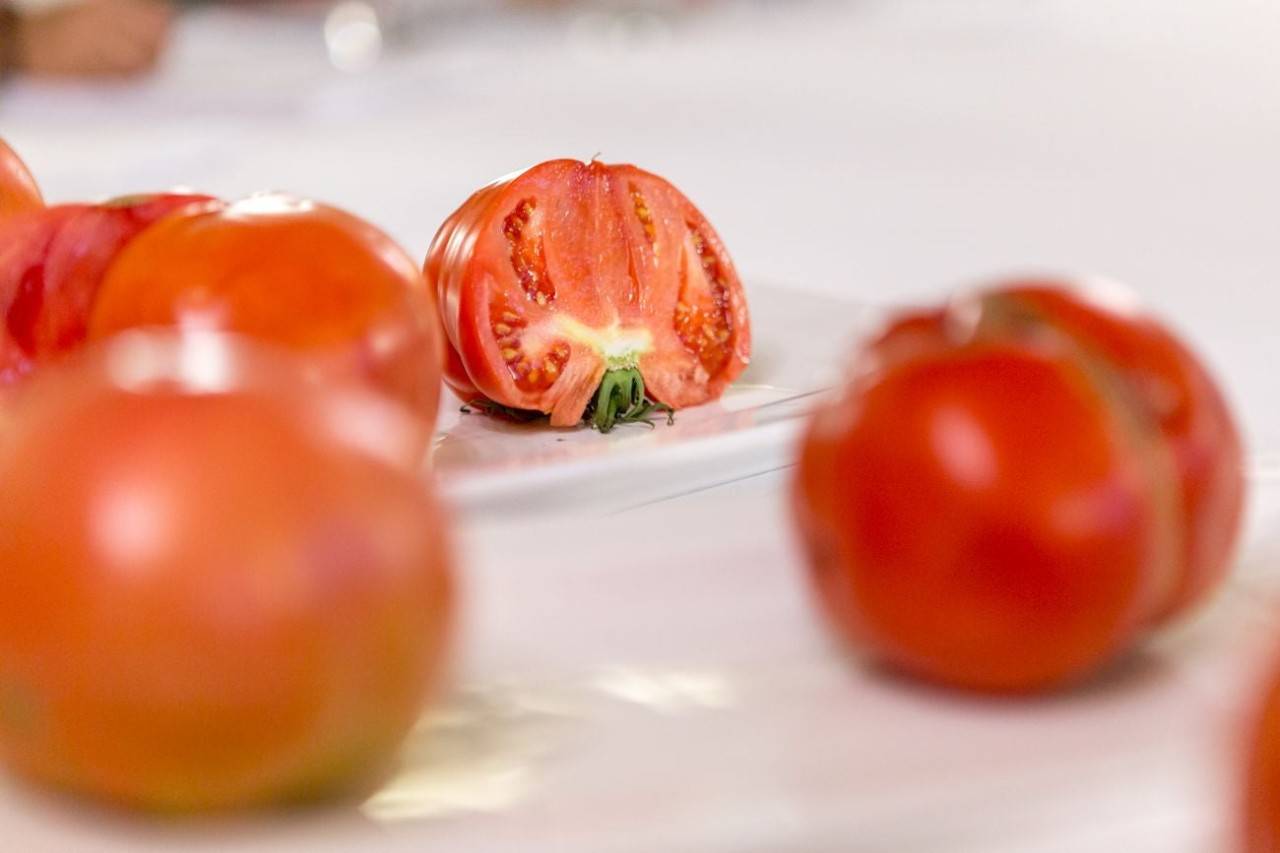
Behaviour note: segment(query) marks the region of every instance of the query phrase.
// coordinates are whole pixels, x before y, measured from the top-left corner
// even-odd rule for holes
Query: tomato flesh
[[[43,207],[43,201],[36,182],[27,167],[10,146],[0,139],[0,221],[11,216]]]
[[[214,201],[209,196],[186,194],[158,194],[126,198],[100,205],[61,205],[30,212],[0,223],[0,308],[4,317],[4,336],[0,343],[0,382],[10,383],[43,362],[60,356],[85,342],[89,315],[107,269],[125,246],[155,222],[178,211]]]
[[[135,240],[114,262],[95,301],[89,324],[90,338],[101,338],[126,329],[149,326],[204,327],[240,333],[306,353],[330,375],[359,377],[410,407],[428,429],[434,424],[438,403],[442,355],[432,298],[417,267],[391,239],[370,224],[335,208],[282,196],[258,196],[159,223]]]
[[[17,399],[0,453],[0,567],[0,750],[11,767],[39,781],[125,806],[180,811],[234,808],[319,797],[371,784],[386,768],[441,673],[452,609],[452,582],[442,520],[430,487],[398,457],[371,451],[412,430],[402,409],[355,387],[309,384],[304,364],[246,356],[244,344],[192,333],[166,347],[141,346],[136,333],[83,351],[36,374]]]
[[[425,274],[438,295],[443,328],[459,368],[449,382],[466,400],[478,395],[505,407],[546,412],[556,426],[578,424],[606,371],[637,369],[653,399],[675,407],[694,405],[719,396],[750,360],[750,331],[745,297],[729,256],[708,222],[681,193],[664,180],[631,166],[561,160],[548,162],[479,190],[440,228],[426,260]]]

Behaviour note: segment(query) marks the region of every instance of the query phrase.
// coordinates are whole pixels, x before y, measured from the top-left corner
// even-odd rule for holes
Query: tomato
[[[17,216],[0,223],[0,306],[5,322],[0,338],[0,384],[9,384],[29,372],[35,365],[61,355],[83,343],[87,333],[88,315],[107,268],[128,242],[158,220],[179,210],[214,201],[208,196],[172,193],[127,197],[100,205],[60,205]]]
[[[13,769],[38,781],[126,806],[179,811],[229,808],[310,799],[366,786],[384,771],[442,673],[453,603],[446,531],[432,491],[406,464],[404,449],[417,427],[399,405],[360,388],[307,382],[305,365],[273,360],[218,335],[193,332],[176,339],[133,333],[82,351],[36,374],[19,393],[8,435],[0,449],[0,691],[0,752]]]
[[[837,402],[816,414],[803,446],[793,500],[821,606],[844,638],[919,676],[979,689],[1022,690],[1050,687],[1096,670],[1147,630],[1184,613],[1221,585],[1238,534],[1244,487],[1240,439],[1228,407],[1207,371],[1177,338],[1150,317],[1047,282],[1016,282],[961,297],[944,308],[904,312],[861,349],[850,384]]]
[[[1253,719],[1249,722],[1243,742],[1246,767],[1241,850],[1245,853],[1277,853],[1280,849],[1280,677],[1273,668]]]
[[[0,220],[15,214],[37,209],[43,206],[42,196],[33,177],[19,156],[0,138]]]
[[[1194,354],[1166,328],[1130,306],[1071,291],[1063,282],[1027,281],[999,286],[979,295],[982,314],[993,325],[1048,326],[1067,335],[1091,357],[1103,361],[1123,379],[1132,401],[1167,441],[1177,462],[1182,543],[1178,578],[1165,602],[1154,611],[1153,620],[1163,622],[1186,613],[1218,587],[1228,571],[1240,528],[1244,493],[1243,452],[1239,431],[1219,388]]]
[[[130,244],[108,271],[90,317],[90,338],[100,338],[126,329],[144,326],[206,327],[238,332],[308,353],[330,375],[359,376],[409,406],[429,428],[434,422],[438,404],[442,354],[432,297],[415,265],[392,240],[367,222],[329,206],[277,195],[263,195],[159,223]]]
[[[426,278],[437,294],[445,336],[452,348],[446,380],[465,401],[481,397],[507,408],[548,413],[554,426],[579,424],[594,396],[598,427],[608,429],[614,409],[634,411],[645,397],[677,409],[716,399],[748,363],[752,344],[745,294],[727,251],[706,218],[670,182],[632,166],[556,159],[480,189],[444,223],[434,239],[425,264]]]
[[[907,339],[877,341],[861,371],[838,401],[817,414],[805,439],[796,481],[795,506],[820,604],[841,635],[906,671],[935,680],[976,689],[1006,691],[1044,689],[1082,676],[1125,647],[1162,591],[1162,575],[1172,544],[1169,506],[1161,491],[1173,475],[1158,446],[1114,399],[1114,391],[1081,366],[1071,350],[1052,341],[969,341],[951,344],[928,337],[917,319],[900,327]]]

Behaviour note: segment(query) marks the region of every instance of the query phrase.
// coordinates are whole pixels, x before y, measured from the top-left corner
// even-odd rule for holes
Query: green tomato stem
[[[639,370],[634,367],[607,371],[602,380],[593,405],[586,415],[591,426],[603,433],[610,432],[618,423],[642,423],[652,428],[654,424],[649,415],[656,411],[667,413],[669,424],[674,421],[674,410],[669,406],[646,398],[644,382]]]

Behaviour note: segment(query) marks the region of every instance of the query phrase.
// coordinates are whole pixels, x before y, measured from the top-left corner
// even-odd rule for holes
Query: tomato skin
[[[266,194],[161,223],[137,239],[112,263],[90,317],[90,337],[96,339],[130,328],[173,325],[207,327],[236,332],[307,353],[313,363],[329,375],[361,378],[410,407],[429,431],[436,419],[443,352],[432,299],[416,266],[391,239],[370,224],[336,208],[279,195]]]
[[[9,384],[30,372],[36,365],[60,356],[85,342],[89,314],[105,272],[121,250],[142,231],[166,216],[213,201],[210,196],[181,193],[164,193],[135,196],[98,205],[76,204],[44,208],[0,222],[0,306],[5,322],[0,345],[0,383]]]
[[[1167,600],[1153,612],[1153,622],[1162,623],[1183,616],[1217,589],[1229,569],[1241,526],[1245,488],[1243,449],[1239,431],[1222,394],[1204,366],[1182,342],[1158,322],[1136,310],[1113,307],[1057,281],[1018,281],[994,287],[979,296],[988,313],[1019,312],[1027,323],[1045,324],[1068,336],[1091,356],[1101,358],[1125,380],[1132,396],[1172,449],[1178,468],[1183,537],[1181,567]]]
[[[912,674],[955,686],[988,691],[1033,691],[1055,687],[1092,673],[1128,645],[1157,601],[1172,542],[1158,448],[1069,350],[1050,342],[973,341],[945,346],[943,329],[935,340],[915,317],[901,327],[915,342],[880,339],[864,357],[869,363],[837,402],[816,414],[803,443],[792,500],[819,602],[830,623],[845,640]]]
[[[159,351],[138,335],[128,335],[41,371],[21,391],[0,461],[0,719],[0,749],[11,767],[36,780],[123,806],[170,811],[214,810],[312,799],[364,786],[382,774],[441,673],[454,603],[446,533],[436,501],[414,472],[367,449],[412,430],[398,406],[357,388],[308,385],[304,365],[247,358],[242,345],[213,336],[191,336]],[[373,431],[352,441],[352,423]]]
[[[1273,665],[1243,739],[1245,776],[1240,849],[1244,853],[1277,853],[1280,849],[1280,666]]]
[[[444,335],[458,357],[446,380],[464,400],[481,396],[507,407],[548,413],[554,426],[577,425],[607,369],[638,368],[652,399],[679,408],[719,397],[750,361],[750,321],[741,284],[723,244],[703,215],[667,181],[632,166],[556,159],[494,182],[471,196],[439,229],[424,264],[424,274],[437,295]]]
[[[0,138],[0,221],[11,216],[43,207],[43,200],[36,181],[26,166],[13,149]]]

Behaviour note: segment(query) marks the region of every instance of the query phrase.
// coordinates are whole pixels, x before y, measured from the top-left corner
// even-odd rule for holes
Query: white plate
[[[455,397],[447,398],[433,459],[444,490],[455,506],[466,513],[525,513],[590,507],[595,513],[616,510],[716,485],[786,466],[795,434],[819,393],[833,383],[851,339],[874,313],[868,308],[829,298],[757,285],[748,287],[755,350],[751,366],[721,400],[677,413],[674,425],[658,419],[654,428],[627,424],[604,436],[587,428],[554,429],[544,423],[511,424],[477,414],[463,414]]]

